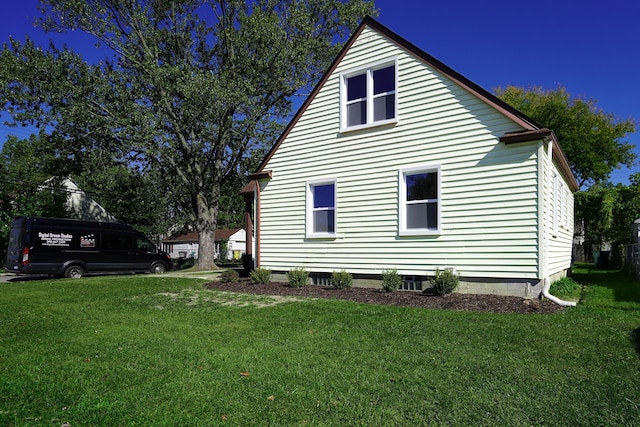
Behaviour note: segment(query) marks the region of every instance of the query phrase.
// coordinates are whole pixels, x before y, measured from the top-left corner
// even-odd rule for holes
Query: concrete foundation
[[[503,279],[481,278],[469,278],[461,277],[459,285],[455,292],[473,294],[490,294],[506,296],[512,296],[531,299],[535,299],[540,298],[543,285],[542,280],[532,279],[528,280],[524,279]],[[382,289],[382,282],[381,277],[369,275],[356,275],[353,275],[353,286],[367,288]],[[411,276],[409,280],[405,280],[405,289],[419,292],[427,289],[431,286],[427,277],[419,277]],[[311,272],[308,284],[313,285],[330,286],[331,273],[317,273]],[[287,282],[286,272],[272,272],[272,280],[279,282]],[[566,270],[551,276],[551,282],[566,276]]]

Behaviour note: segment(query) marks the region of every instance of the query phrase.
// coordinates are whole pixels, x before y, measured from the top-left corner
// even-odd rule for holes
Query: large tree
[[[598,107],[596,100],[573,97],[562,86],[552,90],[546,90],[540,87],[525,88],[508,86],[495,89],[496,95],[504,101],[529,116],[543,126],[554,130],[566,155],[573,172],[580,186],[607,181],[612,171],[621,166],[631,167],[635,159],[634,146],[624,141],[625,137],[635,131],[635,123],[632,118],[620,119]]]
[[[181,194],[185,210],[191,214],[200,237],[199,268],[213,267],[214,241],[222,184],[244,171],[254,149],[269,147],[282,129],[282,124],[291,113],[293,97],[301,91],[308,91],[319,79],[339,50],[340,45],[365,14],[375,14],[373,3],[365,0],[83,0],[41,0],[43,17],[38,23],[51,31],[81,30],[93,36],[109,53],[101,62],[90,64],[68,48],[40,48],[29,41],[22,43],[12,40],[0,53],[0,107],[12,113],[15,121],[53,128],[51,135],[63,157],[76,159],[94,150],[108,152],[121,163],[152,169],[171,181],[175,194]]]

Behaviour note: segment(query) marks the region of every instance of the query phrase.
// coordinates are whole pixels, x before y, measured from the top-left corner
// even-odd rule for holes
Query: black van
[[[10,232],[6,267],[7,271],[22,274],[45,274],[75,278],[80,278],[86,273],[131,272],[145,272],[162,273],[171,269],[172,264],[169,255],[157,250],[156,246],[143,235],[127,224],[38,217],[20,216],[14,218]]]

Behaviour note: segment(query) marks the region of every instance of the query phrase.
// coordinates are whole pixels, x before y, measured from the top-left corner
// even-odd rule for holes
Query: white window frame
[[[566,186],[564,189],[564,195],[565,199],[564,206],[565,210],[564,214],[565,218],[565,225],[567,229],[570,229],[570,221],[569,214],[570,208],[569,210],[570,196],[569,190]]]
[[[388,124],[397,123],[398,119],[398,57],[372,63],[365,66],[349,70],[340,74],[340,132],[357,130],[366,128]],[[367,106],[366,117],[366,123],[352,126],[348,126],[347,107],[347,79],[366,73],[367,86],[366,84],[366,99]],[[373,77],[373,71],[385,68],[393,65],[395,73],[394,90],[380,94],[374,96]],[[374,111],[373,107],[375,98],[388,95],[394,94],[394,117],[389,119],[374,121]]]
[[[403,168],[399,170],[399,236],[417,236],[440,235],[442,232],[442,190],[441,192],[442,180],[441,167],[438,163],[437,165],[426,165]],[[421,174],[422,173],[436,173],[437,183],[437,199],[428,199],[427,202],[437,202],[437,228],[434,229],[430,228],[408,229],[406,225],[407,211],[406,177],[409,175]]]
[[[553,199],[552,201],[553,205],[552,214],[552,229],[554,233],[557,233],[559,226],[559,206],[560,202],[559,191],[559,181],[557,172],[553,171],[552,176],[552,183],[553,187],[552,190],[553,194],[552,195]]]
[[[337,216],[337,179],[333,178],[328,178],[326,179],[321,179],[311,180],[306,182],[306,238],[336,238],[338,225]],[[334,232],[320,233],[314,232],[314,204],[313,187],[321,185],[334,185],[334,191],[333,210],[334,214]]]

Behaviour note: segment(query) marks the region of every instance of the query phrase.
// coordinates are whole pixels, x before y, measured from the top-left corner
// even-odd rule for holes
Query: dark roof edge
[[[467,78],[404,38],[383,25],[372,18],[367,16],[363,22],[367,24],[393,41],[401,47],[407,50],[427,63],[449,78],[472,93],[482,98],[501,112],[515,121],[523,127],[527,129],[539,129],[543,126],[523,113],[503,101],[493,94]]]
[[[366,25],[371,21],[375,22],[371,17],[367,15],[345,44],[340,52],[325,72],[310,94],[303,103],[276,142],[266,155],[256,171],[256,173],[262,171],[266,164],[271,158],[281,143],[286,137],[304,112],[328,79],[353,44],[355,40],[363,30]]]
[[[573,192],[578,191],[579,189],[579,185],[576,180],[571,169],[554,132],[546,127],[538,130],[515,132],[511,132],[506,134],[499,138],[499,141],[507,144],[511,144],[541,140],[549,140],[553,141],[552,152],[552,156],[561,172],[567,177],[568,183]]]
[[[496,96],[427,53],[409,41],[389,29],[369,16],[366,16],[345,44],[339,54],[333,61],[323,76],[303,103],[276,142],[265,156],[254,174],[250,174],[251,181],[241,190],[241,194],[251,193],[255,190],[254,180],[259,179],[271,178],[271,170],[268,176],[260,175],[266,165],[280,145],[289,133],[338,65],[367,25],[383,35],[403,49],[407,50],[471,93],[479,97],[525,129],[521,134],[530,140],[543,138],[551,136],[555,142],[553,146],[558,163],[566,174],[574,191],[578,191],[579,187],[568,164],[566,157],[552,131],[544,128],[537,122],[500,99]],[[504,135],[500,140],[506,139],[510,142],[515,142],[520,137],[513,134]]]

